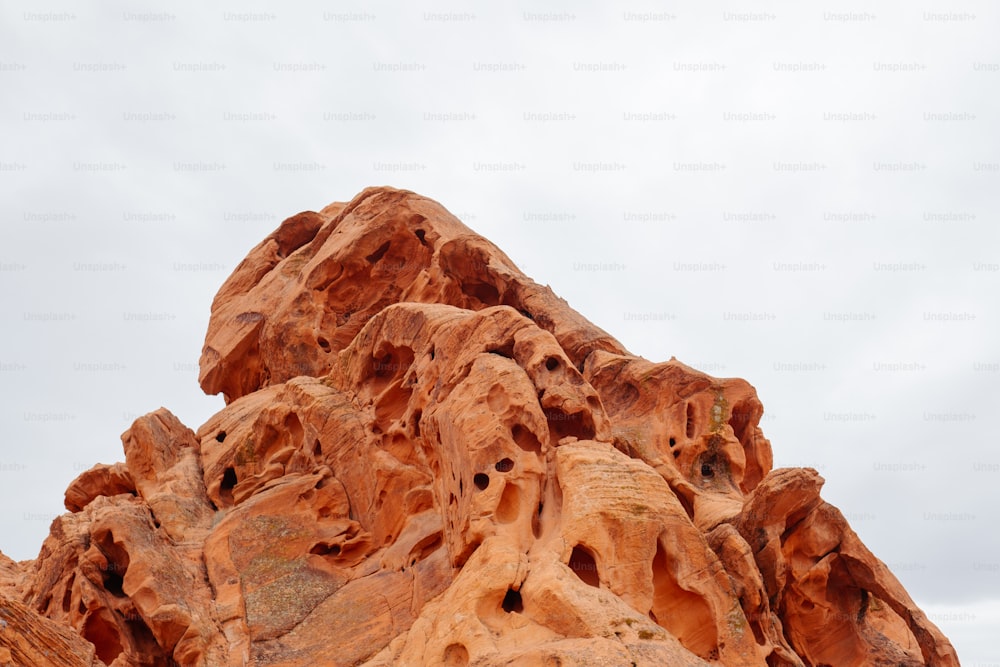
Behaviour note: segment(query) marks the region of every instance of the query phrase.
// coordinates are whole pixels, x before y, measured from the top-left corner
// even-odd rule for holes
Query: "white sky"
[[[965,666],[1000,663],[995,634],[1000,618],[1000,444],[993,421],[1000,395],[1000,231],[1000,8],[987,1],[830,3],[744,2],[351,4],[74,2],[7,0],[0,7],[0,545],[13,558],[35,558],[70,480],[94,463],[123,460],[119,436],[135,417],[164,405],[195,429],[223,404],[197,388],[197,362],[214,293],[245,253],[286,216],[350,198],[367,185],[392,184],[435,198],[634,352],[653,360],[678,359],[719,376],[742,376],[756,386],[767,411],[762,426],[774,445],[776,466],[812,465],[828,479],[824,492],[955,644]],[[597,262],[615,270],[581,270]]]

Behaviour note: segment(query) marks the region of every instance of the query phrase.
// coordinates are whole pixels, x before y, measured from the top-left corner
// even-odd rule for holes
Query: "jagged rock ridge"
[[[865,548],[839,511],[819,497],[823,480],[813,469],[772,469],[771,447],[758,425],[764,408],[744,380],[714,378],[675,361],[653,363],[632,355],[551,292],[523,275],[505,255],[430,199],[391,188],[370,188],[350,202],[292,216],[250,253],[216,295],[201,361],[201,388],[225,396],[227,406],[194,433],[163,408],[139,418],[123,436],[125,463],[97,466],[76,478],[35,562],[0,562],[0,661],[39,665],[483,665],[755,665],[766,666],[959,665],[954,650],[885,566]]]

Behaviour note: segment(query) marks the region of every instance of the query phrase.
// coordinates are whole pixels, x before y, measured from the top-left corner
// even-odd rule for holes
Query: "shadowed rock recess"
[[[227,406],[194,433],[163,407],[136,420],[123,436],[125,463],[95,466],[74,480],[35,562],[16,563],[0,556],[0,665],[402,666],[900,666],[960,664],[950,643],[916,606],[896,578],[861,542],[840,512],[819,497],[823,480],[812,468],[772,469],[771,445],[758,426],[763,410],[753,387],[741,379],[716,379],[676,361],[654,363],[630,354],[618,342],[519,271],[506,255],[435,202],[410,192],[371,187],[350,202],[292,216],[248,254],[217,294],[199,367],[205,393],[224,395]]]

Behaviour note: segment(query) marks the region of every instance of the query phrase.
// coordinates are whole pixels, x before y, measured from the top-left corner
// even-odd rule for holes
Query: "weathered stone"
[[[82,638],[66,625],[53,621],[38,614],[19,601],[0,594],[0,665],[7,665],[39,667],[103,667],[104,663],[97,659],[93,645]]]
[[[71,512],[78,512],[97,497],[124,494],[136,495],[135,484],[125,463],[120,462],[111,465],[105,464],[97,464],[84,472],[71,482],[65,493],[64,506]]]
[[[66,493],[67,514],[56,519],[36,561],[19,564],[0,557],[0,595],[22,599],[15,639],[0,641],[0,663],[64,640],[82,661],[37,664],[261,666],[358,665],[589,665],[767,666],[959,665],[953,649],[883,564],[863,546],[840,513],[819,497],[823,480],[810,469],[772,470],[771,446],[758,425],[764,409],[750,383],[710,377],[673,359],[658,364],[633,356],[433,201],[405,191],[372,187],[354,199],[288,218],[239,265],[217,294],[201,360],[200,384],[209,393],[224,393],[227,405],[194,433],[163,408],[140,418],[122,437],[126,463],[95,467],[76,478]]]

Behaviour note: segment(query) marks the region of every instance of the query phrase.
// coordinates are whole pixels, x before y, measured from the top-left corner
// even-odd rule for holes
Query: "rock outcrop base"
[[[956,652],[884,565],[863,545],[840,512],[820,497],[823,480],[813,469],[772,469],[771,446],[758,425],[764,410],[753,387],[741,379],[717,379],[674,360],[656,364],[631,354],[435,202],[410,192],[372,187],[348,202],[292,216],[248,254],[217,294],[199,367],[202,390],[224,396],[227,406],[194,432],[163,407],[140,418],[122,435],[125,463],[95,466],[74,480],[36,560],[17,564],[0,555],[0,665],[67,666],[197,665],[209,667],[349,665],[552,666],[958,666]]]

